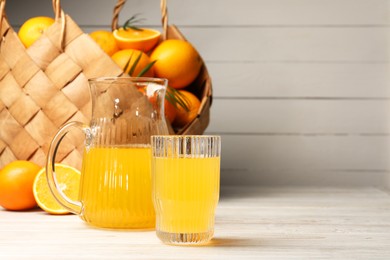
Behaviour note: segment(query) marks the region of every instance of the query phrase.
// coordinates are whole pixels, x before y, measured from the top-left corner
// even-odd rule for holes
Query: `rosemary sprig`
[[[188,101],[186,97],[180,92],[174,88],[170,86],[168,86],[166,93],[165,99],[169,102],[176,108],[178,108],[178,106],[182,107],[186,112],[189,112]]]
[[[158,61],[156,60],[155,60],[151,62],[145,66],[137,76],[138,77],[142,77],[145,73],[149,71],[153,65]]]
[[[136,67],[138,63],[141,58],[142,54],[141,50],[139,53],[139,54],[133,64],[128,74],[131,76],[132,76]],[[132,55],[134,53],[133,51]]]
[[[131,29],[139,31],[140,31],[144,30],[133,24],[139,23],[145,20],[144,18],[139,18],[137,17],[141,14],[136,14],[131,17],[124,23],[123,28],[125,30]]]
[[[134,53],[135,52],[132,52],[129,58],[129,59],[126,64],[123,70],[124,70],[125,73],[128,69],[132,58],[132,57]],[[129,76],[132,76],[130,75],[132,74],[128,73]],[[133,66],[131,67],[134,67],[134,63]]]
[[[166,100],[170,103],[176,108],[181,107],[187,112],[189,112],[188,100],[187,99],[183,94],[174,88],[169,86],[168,86],[165,97]],[[141,77],[152,68],[152,67],[157,61],[156,59],[145,66],[137,76],[137,77]],[[141,51],[132,65],[128,73],[129,76],[133,76],[134,71],[136,67],[139,62],[142,55]],[[132,57],[134,52],[133,52],[130,57],[123,71],[127,71],[127,70],[130,65]]]
[[[135,69],[137,66],[142,56],[142,52],[139,52],[139,54],[136,59],[132,65],[130,69],[129,68],[131,62],[134,53],[133,51],[123,70],[125,72],[129,69],[129,72],[127,73],[129,76],[133,76]],[[146,65],[136,77],[141,77],[148,71],[149,71],[156,61],[153,61]]]

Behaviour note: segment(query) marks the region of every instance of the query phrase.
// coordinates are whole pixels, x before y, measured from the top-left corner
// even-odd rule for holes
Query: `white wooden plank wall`
[[[389,32],[390,0],[168,0],[169,16],[170,23],[176,24],[203,56],[213,79],[214,95],[211,122],[207,133],[223,135],[222,184],[287,185],[377,186],[390,188],[390,121]],[[101,28],[108,29],[115,0],[63,0],[62,4],[65,11],[73,17],[86,32]],[[50,0],[29,1],[12,0],[7,2],[8,17],[16,27],[29,17],[39,15],[52,15]],[[139,13],[147,19],[143,26],[160,27],[159,0],[128,0],[120,18],[120,23],[134,14]]]

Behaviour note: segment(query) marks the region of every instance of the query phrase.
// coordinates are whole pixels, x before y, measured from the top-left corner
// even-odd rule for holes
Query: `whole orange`
[[[129,74],[130,70],[140,54],[141,54],[141,57],[136,66],[131,76],[138,76],[139,74],[151,61],[147,54],[141,51],[133,49],[124,49],[126,50],[121,50],[113,54],[111,58],[113,59],[118,66],[124,70],[127,64],[128,64],[127,68],[125,72]],[[143,75],[141,76],[145,77],[153,77],[154,75],[154,66],[153,66]]]
[[[172,39],[161,42],[153,51],[150,57],[151,61],[157,60],[154,66],[156,77],[168,79],[168,84],[172,87],[179,89],[186,87],[195,80],[200,71],[202,64],[201,58],[196,50],[189,42],[175,39]]]
[[[181,95],[180,95],[185,104],[187,105],[188,111],[184,108],[183,107],[178,105],[176,111],[176,115],[175,119],[173,123],[175,126],[182,127],[191,122],[197,117],[198,112],[200,105],[201,104],[199,100],[195,95],[190,92],[183,90],[177,90],[179,91]]]
[[[21,41],[24,45],[27,48],[33,44],[43,33],[48,27],[52,25],[55,21],[53,18],[42,16],[37,16],[39,17],[34,17],[29,19],[21,26],[19,30],[18,35]]]
[[[41,168],[41,167],[33,163],[28,161],[18,160],[19,161],[14,161],[6,165],[0,172],[0,205],[6,209],[11,210],[25,210],[33,208],[37,206],[33,193],[33,184],[35,177]]]
[[[166,119],[172,124],[174,120],[176,117],[177,112],[175,107],[171,102],[166,99],[165,98],[164,105],[164,111]]]
[[[176,110],[175,105],[174,105],[169,101],[167,97],[169,95],[166,95],[164,101],[164,114],[167,121],[172,124],[176,116]],[[157,105],[157,99],[156,95],[152,95],[154,96],[148,97],[148,98],[150,102],[154,105]],[[147,96],[145,88],[140,88],[138,89],[143,95]],[[168,89],[167,92],[169,91]]]
[[[115,39],[113,35],[110,31],[101,30],[97,30],[90,33],[89,36],[100,46],[102,50],[110,56],[112,55],[119,50]]]

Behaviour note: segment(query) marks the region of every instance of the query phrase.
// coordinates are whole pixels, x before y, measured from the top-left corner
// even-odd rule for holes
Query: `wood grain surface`
[[[390,195],[378,189],[294,188],[234,188],[224,187],[221,192],[221,197],[216,216],[215,236],[209,245],[194,247],[169,246],[161,243],[155,235],[154,231],[119,231],[98,229],[87,226],[75,215],[53,216],[38,210],[29,212],[11,212],[0,209],[0,260],[25,259],[144,259],[371,259],[390,259]]]

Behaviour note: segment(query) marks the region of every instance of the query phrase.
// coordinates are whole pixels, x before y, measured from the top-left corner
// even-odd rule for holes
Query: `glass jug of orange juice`
[[[164,99],[168,80],[152,78],[128,78],[114,77],[112,78],[98,78],[89,80],[92,102],[92,118],[89,126],[79,122],[69,122],[60,129],[51,143],[48,155],[46,169],[50,187],[57,200],[66,208],[73,213],[77,214],[86,222],[94,226],[107,228],[142,229],[154,228],[155,224],[155,214],[152,201],[151,180],[151,155],[150,136],[157,134],[169,134],[164,114]],[[81,128],[85,135],[85,147],[82,161],[81,180],[78,201],[73,201],[66,197],[56,183],[54,163],[56,152],[61,141],[72,127]]]

